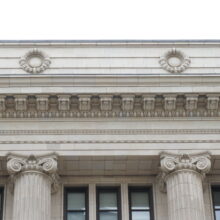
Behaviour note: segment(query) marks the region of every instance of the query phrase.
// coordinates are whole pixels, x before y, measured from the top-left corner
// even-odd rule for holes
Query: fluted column
[[[8,171],[11,176],[11,182],[13,185],[14,198],[13,207],[13,220],[51,220],[51,191],[56,189],[57,183],[57,160],[56,155],[51,155],[42,157],[38,157],[32,156],[26,157],[11,155],[8,158],[7,167]]]
[[[161,160],[162,180],[165,185],[167,193],[168,203],[168,210],[169,220],[205,220],[205,216],[203,192],[203,181],[205,174],[209,172],[210,168],[211,168],[210,155],[207,153],[196,155],[176,155],[164,153],[161,156]]]

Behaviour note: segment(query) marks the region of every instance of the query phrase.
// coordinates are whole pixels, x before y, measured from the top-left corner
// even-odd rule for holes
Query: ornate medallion
[[[163,69],[164,69],[169,72],[174,73],[180,73],[187,69],[189,66],[191,61],[190,60],[185,54],[180,51],[179,51],[174,48],[173,49],[164,54],[165,55],[160,58],[159,62]]]
[[[35,48],[35,49],[32,50],[28,52],[20,59],[19,63],[23,70],[30,73],[40,73],[47,69],[50,66],[51,62],[49,57],[44,53]]]

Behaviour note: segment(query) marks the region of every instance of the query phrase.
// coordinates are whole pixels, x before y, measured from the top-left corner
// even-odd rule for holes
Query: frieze
[[[132,117],[136,118],[159,117],[220,117],[219,98],[220,94],[143,94],[139,95],[133,94],[126,94],[120,95],[121,94],[96,95],[90,94],[84,95],[77,94],[53,95],[46,94],[38,95],[7,95],[0,95],[0,118],[109,118],[117,117],[121,118]]]

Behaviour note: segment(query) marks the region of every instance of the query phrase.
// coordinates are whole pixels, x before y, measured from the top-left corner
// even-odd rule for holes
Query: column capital
[[[175,154],[164,152],[163,151],[160,155],[160,168],[162,172],[161,172],[159,176],[161,185],[161,190],[165,192],[165,186],[166,178],[171,174],[178,171],[189,170],[194,171],[201,175],[204,178],[206,174],[210,171],[211,167],[211,156],[209,152],[205,152],[197,154]]]
[[[43,174],[47,176],[51,179],[52,189],[53,192],[57,191],[58,185],[58,180],[59,178],[57,172],[57,155],[53,154],[41,156],[29,155],[31,156],[24,156],[13,154],[9,154],[7,158],[7,168],[8,172],[10,175],[11,179],[11,183],[13,184],[16,177],[22,174],[29,173],[36,173]]]

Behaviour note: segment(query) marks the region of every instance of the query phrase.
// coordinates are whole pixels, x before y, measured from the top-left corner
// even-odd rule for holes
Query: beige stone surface
[[[64,187],[69,186],[86,186],[89,190],[89,220],[96,220],[96,186],[117,186],[121,187],[122,220],[129,220],[128,186],[151,186],[153,190],[154,220],[214,220],[211,191],[211,185],[220,185],[220,109],[219,105],[220,91],[220,42],[185,41],[159,42],[125,42],[16,42],[12,43],[0,42],[0,185],[5,187],[3,220],[50,220],[64,220]],[[210,172],[192,168],[198,163],[191,163],[191,168],[175,170],[166,175],[166,193],[162,192],[158,175],[160,171],[160,156],[163,151],[179,158],[183,155],[198,155],[208,151],[211,167]],[[24,171],[24,165],[29,157],[41,158],[55,153],[57,157],[57,172],[60,177],[58,191],[51,195],[51,174],[42,170],[36,172]],[[19,163],[22,170],[13,173],[7,167],[9,153],[20,158]],[[12,192],[8,180],[9,176],[14,178],[14,192]],[[201,177],[206,172],[206,178]]]

